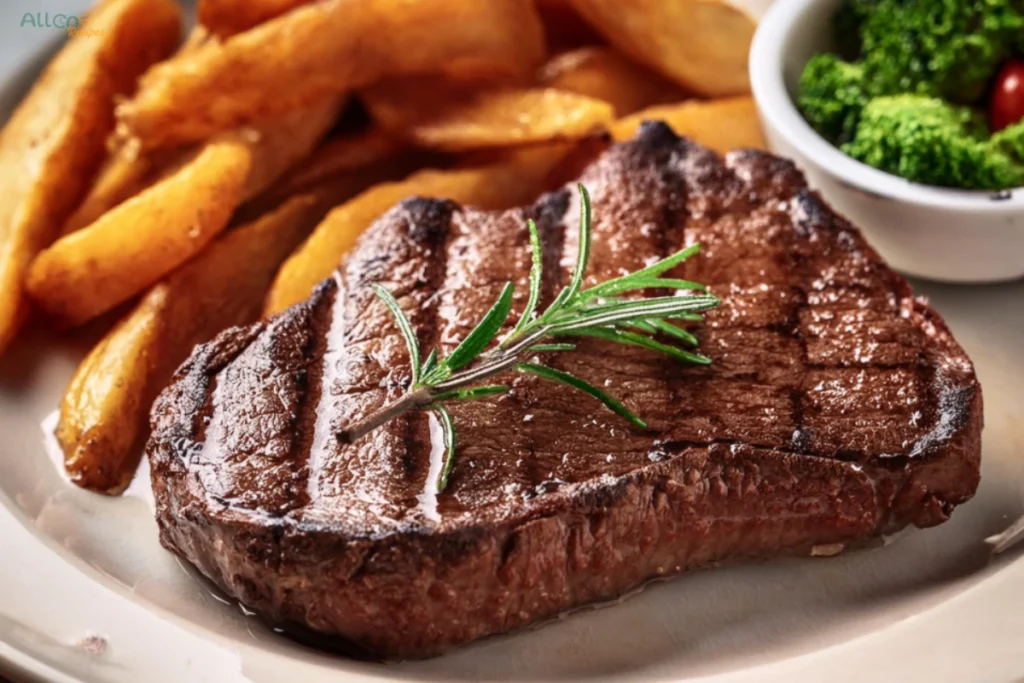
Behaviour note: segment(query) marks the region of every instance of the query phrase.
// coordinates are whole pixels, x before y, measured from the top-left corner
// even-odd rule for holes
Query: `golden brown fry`
[[[562,139],[578,139],[606,127],[614,118],[613,108],[604,101],[551,88],[507,88],[476,90],[454,87],[439,79],[418,77],[381,83],[362,92],[363,99],[372,117],[386,129],[420,147],[452,152],[494,147],[506,147]]]
[[[198,252],[226,226],[238,205],[262,192],[294,164],[307,156],[333,122],[341,105],[339,97],[326,102],[286,116],[274,126],[259,130],[245,129],[208,144],[160,170],[161,178],[141,193],[104,214],[90,226],[64,237],[39,255],[30,268],[27,285],[29,293],[43,311],[59,326],[74,326],[84,322],[139,293]],[[244,179],[244,186],[237,187],[238,178]]]
[[[742,10],[724,0],[573,0],[573,4],[583,17],[601,33],[615,47],[634,59],[653,68],[692,92],[709,97],[736,95],[749,92],[748,53],[755,27],[755,21]]]
[[[138,420],[122,419],[145,412],[152,399],[146,396],[153,348],[159,344],[162,330],[158,320],[166,302],[166,288],[158,285],[86,356],[76,371],[60,405],[60,419],[55,434],[65,454],[65,466],[72,480],[80,486],[107,493],[120,493],[131,479],[123,474],[134,470],[140,449]]]
[[[551,59],[540,71],[538,77],[541,83],[555,89],[571,92],[605,101],[614,107],[616,116],[621,117],[655,104],[678,102],[686,99],[687,95],[681,88],[658,74],[609,48],[601,46],[593,46],[562,53]]]
[[[283,174],[311,154],[338,117],[344,102],[345,97],[333,96],[318,104],[290,113],[273,124],[259,129],[241,131],[241,135],[251,145],[253,152],[252,166],[243,196],[243,200],[251,199],[265,190]]]
[[[145,188],[153,166],[152,157],[124,148],[119,148],[109,154],[87,195],[64,224],[60,235],[67,235],[89,225],[106,212]]]
[[[89,225],[103,214],[144,189],[160,178],[172,173],[196,153],[195,149],[168,149],[145,154],[141,153],[137,141],[121,141],[112,136],[108,140],[108,150],[107,155],[87,194],[75,211],[65,222],[59,236],[64,236]],[[195,27],[186,37],[176,54],[184,54],[199,47],[210,39],[210,34],[201,27]]]
[[[252,165],[242,200],[246,201],[262,193],[284,173],[308,157],[313,148],[332,125],[342,106],[339,98],[332,98],[322,104],[290,114],[272,126],[261,129],[250,129],[238,133],[253,149]],[[111,151],[89,193],[65,224],[62,236],[88,226],[108,211],[158,181],[171,175],[194,158],[202,148],[191,148],[180,150],[156,150],[147,154],[139,153],[137,146],[130,144]],[[313,177],[307,185],[323,178]]]
[[[88,227],[66,236],[39,254],[29,269],[27,289],[36,304],[59,325],[68,326],[80,324],[126,300],[155,282],[199,252],[224,228],[241,199],[251,162],[252,151],[243,143],[232,139],[208,144],[198,156],[175,173],[113,209]]]
[[[187,357],[194,345],[208,340],[227,327],[248,323],[256,318],[275,269],[310,230],[333,199],[330,188],[324,187],[313,193],[292,198],[276,210],[219,238],[204,252],[149,291],[131,312],[96,346],[79,367],[64,396],[56,434],[65,454],[65,466],[75,484],[100,492],[114,494],[126,488],[137,466],[151,403],[177,367]]]
[[[12,340],[27,310],[23,289],[26,270],[38,251],[55,238],[62,225],[79,203],[104,155],[104,142],[113,125],[113,103],[115,95],[130,92],[137,77],[152,63],[172,52],[180,36],[180,10],[172,0],[105,0],[89,15],[89,31],[72,37],[48,66],[0,133],[0,351]]]
[[[417,195],[448,198],[461,203],[491,209],[511,207],[531,201],[550,187],[550,175],[575,148],[572,143],[551,143],[509,151],[500,162],[480,167],[445,170],[424,169],[401,181],[377,185],[335,209],[319,224],[311,236],[283,265],[268,295],[265,314],[276,313],[306,298],[317,284],[331,274],[365,228],[391,207],[406,197]]]
[[[307,4],[313,0],[200,0],[197,9],[197,18],[201,25],[217,36],[225,38],[254,27],[302,5]]]
[[[741,147],[766,148],[754,101],[749,96],[706,101],[692,100],[678,104],[652,107],[617,121],[611,129],[615,140],[625,140],[633,137],[640,124],[645,120],[663,120],[679,135],[688,137],[705,146],[722,153]]]
[[[213,134],[255,122],[267,121],[318,100],[392,76],[434,71],[464,76],[471,74],[498,77],[528,77],[544,58],[543,32],[532,3],[516,0],[436,0],[410,3],[405,0],[324,0],[294,10],[220,43],[215,41],[155,66],[141,78],[136,96],[117,108],[122,132],[140,137],[144,148],[169,146],[207,138]]]

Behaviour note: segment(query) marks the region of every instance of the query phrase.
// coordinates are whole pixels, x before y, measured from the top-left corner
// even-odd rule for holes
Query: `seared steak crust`
[[[970,362],[936,313],[913,297],[906,282],[887,268],[856,231],[810,191],[793,164],[759,151],[736,151],[724,159],[650,122],[634,141],[615,146],[582,174],[594,202],[594,243],[589,278],[600,282],[699,240],[704,252],[683,266],[680,276],[705,282],[724,300],[698,332],[711,367],[687,367],[648,351],[594,340],[547,361],[606,387],[647,420],[651,429],[638,432],[588,398],[531,377],[512,377],[513,392],[500,398],[452,406],[461,442],[449,488],[437,496],[438,440],[426,415],[401,416],[354,445],[339,444],[333,432],[402,393],[409,379],[408,358],[393,322],[366,285],[376,281],[393,290],[426,346],[450,351],[489,306],[506,280],[515,280],[522,309],[530,260],[525,218],[537,219],[545,245],[545,297],[550,301],[569,272],[576,246],[578,206],[568,190],[550,195],[528,209],[486,213],[438,200],[410,198],[370,228],[339,270],[306,301],[268,321],[227,331],[193,353],[154,407],[149,447],[162,541],[231,594],[275,621],[299,622],[388,656],[427,656],[483,636],[519,627],[585,603],[618,595],[645,580],[724,560],[810,553],[815,546],[856,543],[906,526],[939,524],[975,491],[979,478],[981,394]]]

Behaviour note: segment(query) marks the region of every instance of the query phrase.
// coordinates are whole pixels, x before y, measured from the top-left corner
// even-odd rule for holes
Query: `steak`
[[[429,414],[404,414],[354,444],[341,444],[335,433],[402,393],[410,380],[408,357],[394,321],[367,285],[379,282],[394,292],[426,346],[450,352],[489,307],[506,281],[517,282],[518,309],[525,303],[530,257],[526,219],[536,219],[544,244],[543,296],[549,303],[568,277],[575,256],[579,207],[569,189],[547,195],[532,207],[489,213],[434,199],[412,198],[396,206],[367,231],[338,271],[306,301],[265,322],[229,330],[194,351],[154,407],[149,452],[162,542],[237,599],[277,623],[300,623],[384,656],[421,657],[619,595],[650,579],[735,559],[830,553],[909,526],[932,527],[973,495],[979,480],[982,397],[971,363],[936,312],[912,296],[906,280],[889,270],[853,227],[822,202],[791,163],[759,151],[737,150],[724,159],[656,123],[646,123],[635,140],[614,146],[582,172],[595,206],[589,285],[631,271],[697,241],[704,249],[676,274],[706,283],[724,301],[697,331],[710,367],[687,366],[645,349],[592,339],[546,362],[607,388],[646,420],[650,429],[637,431],[589,397],[531,376],[510,376],[511,393],[451,406],[460,441],[448,489],[436,493],[444,443]]]

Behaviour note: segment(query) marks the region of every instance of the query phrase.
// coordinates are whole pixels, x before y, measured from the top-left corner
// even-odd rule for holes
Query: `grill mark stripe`
[[[455,211],[455,206],[445,202],[448,209],[436,224],[426,228],[428,254],[427,259],[428,269],[424,286],[430,293],[424,305],[416,311],[406,311],[420,344],[421,363],[438,342],[440,329],[438,292],[443,286],[447,269],[449,248]],[[422,469],[425,478],[429,475],[431,451],[428,422],[421,413],[410,413],[404,417],[405,451],[402,459],[407,478],[413,478]],[[434,213],[426,212],[429,218],[434,218]]]
[[[541,241],[542,270],[541,291],[537,311],[542,311],[554,300],[558,293],[567,283],[568,270],[561,268],[566,240],[566,231],[570,229],[565,220],[571,199],[568,191],[546,195],[537,215],[533,216],[536,221]],[[525,463],[525,478],[531,488],[536,489],[544,479],[543,473],[537,463],[538,443],[533,429],[525,428],[523,432],[529,453]],[[518,414],[525,415],[529,409],[516,392],[510,397],[516,404]],[[513,381],[513,386],[520,385],[530,380],[518,375]],[[553,358],[547,362],[552,364]]]
[[[663,223],[659,229],[660,247],[660,257],[665,258],[686,245],[686,228],[689,218],[688,203],[689,187],[686,177],[680,170],[678,161],[674,156],[667,165],[663,174],[665,183],[674,187],[674,191],[670,192],[671,201],[663,208]],[[684,400],[671,371],[660,373],[661,380],[671,405],[680,405]],[[686,278],[686,263],[673,270],[684,271],[681,277]],[[662,361],[667,365],[676,363],[671,359],[667,358]],[[671,271],[664,276],[671,277],[675,274]]]
[[[307,330],[308,337],[303,348],[303,365],[300,371],[305,373],[304,381],[296,379],[296,416],[294,422],[295,433],[289,454],[295,476],[293,497],[295,501],[290,510],[300,510],[306,507],[310,500],[308,485],[310,477],[310,460],[314,442],[317,413],[321,398],[330,331],[335,311],[334,306],[339,290],[336,281],[332,279],[322,285],[322,293],[318,292],[316,305],[309,314]]]

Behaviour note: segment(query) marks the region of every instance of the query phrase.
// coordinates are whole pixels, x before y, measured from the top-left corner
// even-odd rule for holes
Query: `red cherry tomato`
[[[1024,62],[1011,60],[1002,67],[995,84],[990,103],[990,121],[993,132],[1001,130],[1024,119]]]

